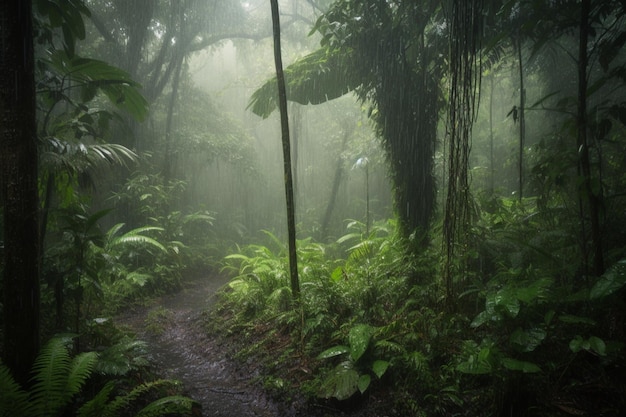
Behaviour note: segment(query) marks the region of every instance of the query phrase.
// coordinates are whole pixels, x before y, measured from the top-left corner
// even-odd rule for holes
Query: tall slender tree
[[[600,201],[598,195],[598,191],[593,189],[591,166],[587,133],[588,129],[587,111],[588,69],[588,45],[590,26],[591,0],[582,0],[580,7],[579,43],[578,66],[578,89],[577,128],[577,145],[579,157],[579,164],[583,179],[583,185],[581,191],[581,196],[586,195],[586,201],[589,212],[591,227],[591,240],[593,255],[593,273],[598,276],[604,272],[604,260],[601,235],[600,220]]]
[[[273,28],[274,48],[274,57],[276,70],[278,93],[278,102],[280,113],[282,143],[284,163],[284,179],[286,199],[288,238],[289,265],[292,296],[297,300],[300,293],[297,260],[296,233],[295,222],[295,208],[291,159],[290,140],[287,101],[286,89],[282,61],[280,27],[279,9],[277,0],[271,0],[271,7]]]
[[[38,227],[38,193],[37,146],[35,116],[35,98],[32,12],[30,1],[6,0],[0,4],[0,102],[0,138],[1,144],[0,161],[0,192],[4,218],[4,260],[3,283],[4,298],[3,302],[4,322],[4,361],[12,371],[15,379],[25,384],[29,378],[29,373],[40,347],[39,332],[39,273],[40,269]]]

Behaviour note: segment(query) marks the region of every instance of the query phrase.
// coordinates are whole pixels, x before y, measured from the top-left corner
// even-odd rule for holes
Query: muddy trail
[[[226,283],[226,279],[219,277],[209,277],[186,282],[180,292],[162,297],[154,306],[138,309],[118,317],[117,323],[130,327],[136,334],[138,339],[148,342],[149,355],[160,377],[180,381],[184,384],[185,394],[202,404],[202,416],[244,417],[259,416],[291,416],[297,414],[286,404],[277,404],[267,397],[255,381],[254,371],[249,372],[226,358],[216,339],[207,334],[203,327],[203,312],[207,311],[215,302],[215,295],[219,288]]]

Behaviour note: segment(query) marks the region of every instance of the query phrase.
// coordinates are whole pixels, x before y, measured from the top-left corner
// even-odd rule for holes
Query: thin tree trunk
[[[344,172],[343,165],[343,160],[341,156],[345,150],[345,149],[349,135],[346,130],[342,139],[342,144],[341,151],[336,161],[336,167],[329,199],[321,225],[321,239],[323,242],[327,238],[329,225],[335,206],[339,189]]]
[[[285,80],[283,70],[281,50],[279,10],[277,0],[270,0],[271,6],[273,27],[274,47],[274,55],[277,79],[279,104],[281,124],[281,130],[284,164],[284,175],[288,229],[289,261],[291,288],[293,299],[298,301],[300,293],[297,262],[295,215],[295,209],[293,187],[293,178],[291,164],[291,158],[287,104]]]
[[[183,66],[183,62],[184,58],[181,56],[176,69],[172,83],[172,91],[168,106],[168,110],[166,119],[165,136],[165,143],[163,173],[163,179],[164,185],[168,185],[171,178],[172,161],[171,160],[171,142],[173,119],[173,115],[178,93],[180,82],[180,78]]]
[[[518,168],[519,184],[519,199],[522,200],[523,196],[524,174],[523,164],[524,158],[525,136],[525,114],[524,110],[525,106],[525,96],[524,77],[522,55],[522,47],[521,34],[518,33],[517,43],[517,47],[519,70],[520,92],[519,119],[519,164]]]
[[[593,271],[596,276],[601,276],[604,272],[604,264],[600,223],[600,204],[599,197],[593,189],[591,175],[591,167],[587,134],[587,77],[588,55],[587,51],[589,34],[589,17],[591,4],[590,0],[582,0],[581,7],[579,42],[578,83],[577,144],[580,168],[583,176],[584,186],[584,192],[587,196],[587,200],[591,224],[591,240],[593,255]]]
[[[40,260],[39,255],[37,153],[35,114],[34,58],[33,51],[31,1],[5,0],[0,5],[0,111],[0,145],[2,149],[0,160],[0,192],[4,218],[4,273],[3,280],[4,302],[3,306],[4,320],[4,361],[18,382],[25,384],[29,381],[31,366],[39,352],[39,313],[40,303],[39,282]]]
[[[494,152],[494,139],[493,116],[493,108],[494,86],[494,74],[492,73],[490,77],[490,95],[489,112],[490,152],[490,171],[489,190],[489,194],[493,197],[495,186],[495,175]]]

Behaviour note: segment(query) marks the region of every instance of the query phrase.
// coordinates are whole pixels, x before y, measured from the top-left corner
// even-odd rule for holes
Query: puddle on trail
[[[266,398],[262,391],[251,383],[256,375],[239,370],[224,357],[219,348],[203,331],[201,321],[201,313],[213,304],[216,291],[227,282],[224,277],[208,277],[187,283],[181,292],[163,297],[160,303],[119,319],[120,322],[129,326],[136,331],[138,338],[148,342],[150,355],[159,370],[160,377],[182,381],[185,388],[185,394],[202,404],[202,416],[244,417],[287,416],[294,414],[285,410],[280,411],[278,406]],[[153,319],[146,320],[151,311],[161,313],[163,320],[162,332],[157,335],[147,329]]]

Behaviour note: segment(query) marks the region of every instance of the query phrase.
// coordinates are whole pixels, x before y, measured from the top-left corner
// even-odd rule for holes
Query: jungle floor
[[[201,279],[195,279],[184,283],[184,288],[179,292],[161,297],[149,306],[128,311],[118,317],[117,323],[130,329],[139,339],[147,342],[150,358],[159,377],[181,381],[186,395],[201,403],[203,416],[243,417],[256,416],[294,417],[298,416],[325,417],[341,416],[364,417],[377,414],[370,408],[348,412],[335,409],[331,405],[310,404],[301,396],[295,395],[288,398],[273,398],[263,387],[260,376],[262,371],[260,364],[252,359],[245,362],[233,358],[234,346],[242,341],[208,332],[206,324],[208,312],[215,303],[216,293],[226,282],[226,278],[213,276]]]

